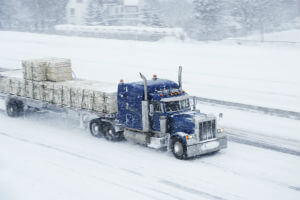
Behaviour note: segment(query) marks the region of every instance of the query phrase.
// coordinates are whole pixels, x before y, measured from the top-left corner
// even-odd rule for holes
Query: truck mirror
[[[197,101],[195,97],[193,97],[190,99],[190,103],[192,106],[192,110],[196,110]]]
[[[153,116],[154,112],[154,108],[153,104],[150,104],[150,108],[149,115],[152,116]]]

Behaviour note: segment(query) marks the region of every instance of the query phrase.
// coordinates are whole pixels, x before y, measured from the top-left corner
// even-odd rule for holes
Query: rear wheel
[[[95,137],[99,137],[103,136],[102,129],[102,125],[100,120],[96,119],[95,119],[91,121],[90,124],[90,131],[91,135]]]
[[[6,107],[6,111],[8,116],[13,117],[17,117],[21,115],[24,111],[24,103],[21,101],[14,99],[10,99],[7,104]]]
[[[116,132],[114,128],[111,124],[107,124],[103,129],[105,139],[107,139],[109,141],[118,141],[122,139],[122,133],[120,132]]]
[[[173,139],[171,145],[171,149],[174,156],[178,159],[187,159],[187,150],[186,145],[181,138],[177,137]]]

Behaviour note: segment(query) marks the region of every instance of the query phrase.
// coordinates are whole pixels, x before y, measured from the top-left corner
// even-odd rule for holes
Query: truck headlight
[[[221,133],[224,132],[224,128],[219,128],[221,129],[217,129],[217,133]]]

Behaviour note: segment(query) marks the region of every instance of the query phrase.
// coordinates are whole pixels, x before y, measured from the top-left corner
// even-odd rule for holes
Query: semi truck
[[[177,159],[186,159],[205,154],[216,152],[227,147],[227,138],[222,128],[218,128],[218,119],[215,115],[203,113],[196,109],[195,102],[182,87],[182,67],[179,67],[178,78],[178,82],[165,79],[160,79],[155,74],[151,80],[147,80],[145,76],[140,73],[141,82],[125,82],[122,80],[118,83],[113,93],[109,93],[111,98],[104,97],[102,101],[95,101],[95,95],[94,91],[90,97],[91,106],[83,106],[85,90],[81,90],[78,105],[73,104],[71,89],[66,93],[64,88],[68,81],[78,82],[83,81],[78,79],[65,81],[61,81],[61,98],[68,92],[69,104],[64,104],[63,98],[60,102],[44,98],[36,98],[33,94],[33,86],[30,88],[32,96],[26,94],[21,92],[22,88],[26,91],[26,85],[16,90],[12,85],[12,81],[9,73],[0,73],[0,95],[5,101],[6,114],[11,117],[21,116],[25,112],[29,110],[40,111],[46,111],[72,114],[78,118],[82,127],[88,129],[92,136],[99,138],[102,137],[110,141],[116,141],[125,140],[156,149],[162,149],[172,153]],[[18,88],[21,84],[20,81],[24,81],[19,77]],[[40,90],[46,90],[46,86],[42,86]],[[98,107],[105,107],[102,109],[93,109]],[[40,85],[47,81],[41,80]],[[30,83],[34,85],[34,81],[32,79]],[[55,90],[51,91],[54,95]]]

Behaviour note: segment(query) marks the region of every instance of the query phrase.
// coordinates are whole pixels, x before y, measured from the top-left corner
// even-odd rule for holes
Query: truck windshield
[[[190,106],[189,99],[185,99],[183,100],[177,101],[165,102],[165,106],[166,112],[172,112],[181,110],[185,109],[190,108]]]

